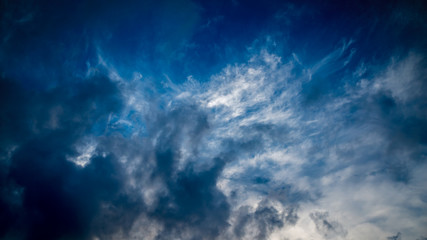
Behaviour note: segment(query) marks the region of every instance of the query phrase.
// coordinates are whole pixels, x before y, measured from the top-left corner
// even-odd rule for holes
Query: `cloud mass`
[[[385,239],[426,239],[427,211],[427,109],[426,48],[424,40],[427,36],[426,4],[422,1],[369,2],[357,3],[301,1],[130,1],[125,3],[118,1],[23,1],[2,1],[0,20],[0,239],[153,239],[211,240],[264,239]]]

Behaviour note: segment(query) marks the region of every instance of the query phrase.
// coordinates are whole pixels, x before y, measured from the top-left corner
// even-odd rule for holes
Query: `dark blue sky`
[[[145,1],[58,1],[2,0],[0,8],[0,239],[291,239],[392,239],[425,240],[427,220],[427,114],[427,58],[427,4],[423,1],[201,1],[179,0]]]

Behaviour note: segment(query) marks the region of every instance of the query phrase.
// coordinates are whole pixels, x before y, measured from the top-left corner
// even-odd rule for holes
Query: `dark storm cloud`
[[[156,237],[159,239],[169,239],[175,236],[181,236],[190,235],[192,239],[214,239],[228,226],[227,221],[229,214],[229,207],[225,197],[215,186],[218,175],[222,169],[221,159],[217,159],[219,166],[215,166],[208,170],[200,173],[194,173],[190,166],[185,172],[179,173],[175,181],[168,179],[166,184],[170,192],[165,196],[161,196],[158,201],[158,205],[156,209],[149,213],[151,217],[163,223],[166,228]]]
[[[164,224],[164,230],[158,235],[158,239],[168,239],[172,237],[190,235],[192,239],[214,239],[228,226],[227,221],[229,214],[229,205],[223,193],[217,189],[216,182],[226,163],[230,160],[227,155],[208,160],[208,166],[196,166],[198,158],[198,142],[209,128],[206,114],[195,106],[187,106],[183,105],[169,112],[163,113],[157,117],[153,127],[153,134],[159,134],[156,143],[151,150],[155,160],[155,165],[150,174],[152,179],[161,179],[168,192],[158,197],[156,208],[147,212],[150,217]],[[179,165],[182,160],[181,152],[185,138],[190,138],[192,157],[189,162],[185,163],[183,169],[178,171]]]
[[[21,85],[4,79],[1,80],[2,101],[1,138],[1,145],[2,153],[9,152],[9,157],[2,159],[2,172],[1,176],[2,194],[0,198],[2,208],[1,221],[5,222],[0,231],[1,235],[9,239],[57,239],[62,237],[85,238],[91,234],[91,221],[99,211],[101,202],[108,203],[116,199],[124,179],[116,158],[110,155],[93,157],[89,165],[84,170],[65,158],[76,155],[74,145],[78,139],[86,135],[93,134],[93,125],[105,125],[109,114],[121,109],[121,100],[116,86],[107,78],[100,76],[87,81],[46,91],[33,91],[26,89]],[[10,147],[15,148],[11,153]]]
[[[198,141],[208,127],[206,116],[191,106],[169,112],[156,109],[154,119],[147,119],[151,136],[147,139],[128,140],[122,138],[110,128],[109,117],[121,111],[121,98],[116,85],[104,77],[85,79],[88,69],[98,63],[98,48],[109,48],[107,57],[119,68],[130,64],[147,72],[158,71],[158,65],[168,61],[191,35],[198,20],[198,10],[196,5],[188,1],[131,1],[124,5],[119,1],[111,1],[107,4],[101,1],[40,1],[2,1],[0,60],[2,75],[14,80],[1,79],[1,125],[0,129],[1,171],[1,225],[0,234],[8,238],[56,239],[61,238],[85,239],[95,236],[109,239],[117,231],[128,232],[135,219],[142,213],[164,225],[164,230],[157,238],[165,238],[185,232],[194,231],[194,237],[208,239],[217,236],[226,225],[229,207],[224,195],[216,188],[216,181],[227,160],[219,157],[203,170],[190,164],[184,166],[182,172],[174,171],[181,159],[181,143],[188,134],[195,155]],[[142,175],[148,175],[164,184],[167,194],[153,197],[157,205],[153,208],[147,209],[139,194],[126,192],[127,179],[131,177],[141,180]],[[99,138],[100,142],[86,167],[81,168],[66,159],[77,156],[76,145],[87,137]],[[129,174],[118,159],[123,156],[141,159],[135,164],[144,168]],[[151,66],[141,65],[142,59],[152,62]]]
[[[91,131],[94,124],[104,124],[110,112],[118,111],[121,107],[121,100],[117,88],[108,78],[101,76],[96,76],[86,81],[79,81],[49,90],[33,90],[27,89],[25,85],[6,79],[1,78],[1,126],[0,131],[2,149],[10,145],[19,144],[35,137],[40,137],[49,133],[57,131],[63,131],[68,138],[75,139],[82,135]]]
[[[219,176],[227,162],[232,160],[228,150],[211,159],[206,159],[200,155],[201,148],[200,143],[210,129],[207,115],[196,106],[180,103],[169,109],[160,109],[156,106],[152,106],[151,112],[146,118],[148,136],[136,139],[129,139],[118,136],[103,137],[97,147],[101,150],[108,149],[118,156],[129,158],[124,167],[130,170],[128,177],[133,179],[138,184],[125,191],[134,199],[138,199],[138,203],[126,209],[131,215],[136,209],[140,210],[139,214],[152,222],[161,226],[155,235],[156,239],[169,239],[175,237],[180,237],[184,239],[215,239],[228,228],[228,220],[230,213],[230,207],[225,195],[216,186]],[[146,190],[153,190],[157,193],[151,195],[147,198],[142,196]],[[184,158],[183,150],[191,153],[188,159]],[[135,228],[143,228],[137,222]],[[110,222],[116,222],[112,218]]]
[[[1,132],[2,150],[5,155],[9,150],[11,157],[3,159],[1,181],[2,189],[1,202],[2,212],[0,221],[5,223],[0,230],[1,235],[8,238],[47,239],[70,238],[86,239],[96,236],[106,239],[110,238],[119,231],[126,235],[132,227],[135,220],[142,214],[164,226],[162,232],[158,233],[157,239],[167,239],[173,236],[190,236],[197,239],[214,239],[228,226],[229,206],[224,194],[217,189],[216,184],[218,177],[231,155],[226,153],[201,165],[194,162],[198,155],[198,143],[209,128],[206,114],[192,106],[177,107],[170,111],[158,111],[148,123],[149,139],[124,139],[118,135],[114,134],[101,137],[97,149],[87,165],[83,168],[66,159],[71,156],[78,156],[75,146],[83,137],[103,135],[108,125],[108,116],[121,109],[121,97],[115,84],[102,77],[95,78],[64,88],[57,88],[47,91],[30,91],[13,82],[2,80],[4,107]],[[144,191],[143,186],[151,181],[160,181],[165,189],[164,193],[152,197],[155,204],[149,209],[138,193]],[[118,159],[123,156],[130,157],[140,157],[134,163],[138,168],[130,174]],[[179,165],[183,159],[181,152],[185,141],[190,143],[193,157],[178,170]],[[140,182],[135,192],[131,192],[126,184],[131,177],[140,181],[147,180],[147,183]],[[10,152],[9,147],[18,146],[14,151]],[[13,103],[14,108],[9,107]]]
[[[123,180],[116,160],[113,156],[101,157],[94,157],[85,169],[80,169],[60,155],[56,151],[61,151],[60,154],[65,153],[62,149],[49,141],[64,141],[59,139],[37,139],[38,143],[30,142],[28,146],[24,146],[14,155],[9,177],[15,181],[23,190],[22,196],[23,220],[28,239],[56,239],[65,237],[78,238],[86,238],[92,231],[90,227],[94,217],[100,210],[100,204],[111,204],[117,197]],[[114,203],[116,208],[127,201],[122,200]],[[51,145],[55,149],[46,148],[46,144]]]

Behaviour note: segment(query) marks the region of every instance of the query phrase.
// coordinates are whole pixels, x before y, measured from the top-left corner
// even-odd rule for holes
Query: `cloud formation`
[[[1,17],[0,74],[0,239],[7,239],[290,239],[426,239],[427,187],[425,173],[427,169],[426,56],[422,38],[427,36],[425,4],[418,0],[414,6],[399,1],[390,5],[372,4],[293,2],[226,2],[178,1],[111,3],[87,2],[40,3],[29,1],[5,1],[1,6],[5,13]]]

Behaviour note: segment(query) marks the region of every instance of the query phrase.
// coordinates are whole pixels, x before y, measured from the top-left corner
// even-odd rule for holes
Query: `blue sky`
[[[22,1],[1,1],[0,54],[0,239],[7,239],[270,239],[274,240],[325,239],[346,239],[423,240],[427,239],[427,154],[427,70],[426,66],[427,6],[423,1],[235,1],[201,1],[179,0],[149,1]]]

